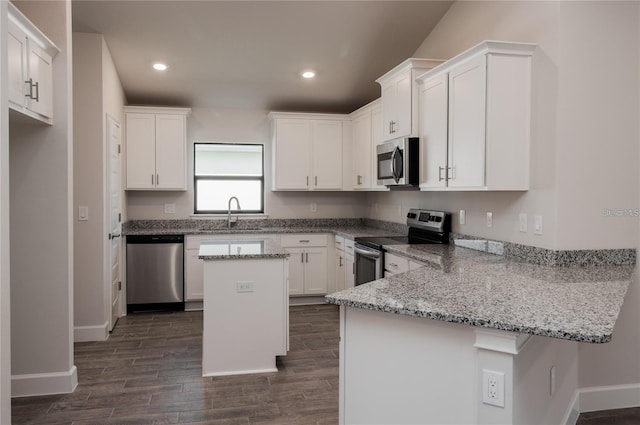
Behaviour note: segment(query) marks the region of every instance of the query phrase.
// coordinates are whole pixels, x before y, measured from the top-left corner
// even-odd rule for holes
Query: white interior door
[[[107,138],[109,147],[107,188],[108,198],[109,236],[110,234],[109,274],[108,289],[110,304],[110,310],[109,331],[113,329],[121,313],[121,266],[120,262],[121,254],[121,178],[121,129],[119,124],[111,117],[107,115]]]

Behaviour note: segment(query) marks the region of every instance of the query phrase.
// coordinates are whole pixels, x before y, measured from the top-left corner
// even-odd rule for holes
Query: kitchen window
[[[227,214],[229,199],[234,196],[238,198],[241,208],[237,209],[236,203],[232,202],[232,214],[245,214],[264,213],[264,146],[259,144],[201,143],[194,143],[194,214]]]

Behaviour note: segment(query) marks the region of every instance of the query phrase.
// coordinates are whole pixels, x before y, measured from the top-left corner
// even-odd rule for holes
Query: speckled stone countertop
[[[329,303],[496,329],[590,343],[603,343],[611,340],[615,324],[634,270],[634,266],[588,266],[554,267],[538,265],[453,245],[386,245],[387,252],[404,255],[427,266],[328,295],[326,299]]]
[[[405,236],[407,232],[405,225],[393,223],[389,226],[384,226],[384,223],[373,221],[367,223],[362,220],[344,219],[310,220],[283,220],[240,220],[237,225],[230,229],[226,228],[226,220],[142,220],[131,223],[125,223],[123,230],[123,235],[157,235],[170,234],[193,235],[258,234],[285,234],[308,233],[330,233],[340,235],[352,239],[356,237],[381,236]]]
[[[199,254],[199,258],[203,260],[227,260],[232,259],[236,260],[249,259],[266,259],[285,258],[290,256],[290,253],[272,240],[268,238],[261,238],[253,240],[238,240],[234,239],[210,241],[203,241],[200,246]]]

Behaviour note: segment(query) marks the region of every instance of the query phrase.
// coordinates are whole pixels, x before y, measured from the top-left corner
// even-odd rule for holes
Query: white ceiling
[[[103,33],[110,50],[130,104],[176,105],[217,108],[243,108],[288,111],[348,113],[378,97],[381,90],[375,79],[413,54],[451,5],[449,1],[157,1],[73,0],[73,32]],[[317,77],[311,81],[302,79],[298,73],[307,68],[316,69]],[[152,70],[151,65],[157,61],[167,62],[169,69],[162,74]]]

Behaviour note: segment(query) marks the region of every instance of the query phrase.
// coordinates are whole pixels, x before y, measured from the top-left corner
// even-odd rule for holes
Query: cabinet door
[[[372,161],[371,153],[372,145],[371,138],[372,136],[371,113],[367,112],[353,120],[353,145],[352,158],[354,167],[353,178],[353,186],[355,190],[371,189],[371,179]]]
[[[411,135],[412,127],[412,87],[411,70],[408,70],[399,75],[396,81],[396,94],[395,98],[396,116],[393,135],[394,137],[402,137]]]
[[[383,143],[383,112],[381,108],[375,108],[372,112],[372,128],[371,151],[370,163],[371,167],[372,189],[389,191],[389,188],[377,182],[377,153],[376,146]]]
[[[420,187],[425,188],[442,187],[446,186],[447,158],[448,105],[448,74],[443,74],[427,81],[420,87],[420,139],[421,147],[420,152],[421,158]]]
[[[46,118],[52,118],[53,103],[53,94],[52,59],[49,54],[29,39],[27,43],[28,49],[29,78],[31,81],[31,95],[28,99],[28,108],[32,111]]]
[[[304,294],[312,295],[325,294],[327,293],[328,284],[327,255],[327,249],[323,247],[311,247],[305,249],[305,260],[304,283]]]
[[[304,294],[305,256],[304,248],[286,248],[291,254],[288,261],[289,269],[289,295],[300,295]]]
[[[155,117],[155,147],[156,189],[182,190],[186,190],[186,172],[185,168],[186,162],[186,127],[185,129],[186,120],[183,115],[157,114]]]
[[[185,276],[185,301],[199,301],[203,300],[204,288],[204,261],[198,258],[199,249],[190,249],[185,251],[185,268],[184,272]]]
[[[449,136],[448,159],[451,169],[448,183],[448,187],[479,187],[484,185],[485,169],[485,129],[486,97],[486,56],[482,56],[451,70],[449,77]]]
[[[333,189],[337,190],[342,189],[342,121],[319,120],[313,122],[313,189],[329,190]]]
[[[312,145],[312,124],[310,120],[281,119],[276,120],[275,139],[275,158],[274,171],[275,175],[274,184],[275,189],[294,190],[306,190],[311,188],[310,181],[312,176],[311,167]]]
[[[335,257],[335,267],[334,272],[335,288],[336,292],[345,289],[346,283],[346,265],[344,255],[344,253],[340,252],[336,252]]]
[[[354,287],[355,283],[355,274],[354,259],[354,255],[346,253],[344,258],[345,258],[344,262],[345,266],[345,283],[344,288],[346,289]]]
[[[127,152],[126,165],[127,174],[126,179],[128,189],[151,189],[155,187],[155,115],[151,114],[130,113],[126,115],[126,148]]]
[[[381,91],[382,99],[382,140],[385,141],[395,138],[394,133],[394,123],[396,120],[396,109],[397,95],[395,81],[390,81],[385,85],[383,86]]]
[[[13,105],[20,109],[25,106],[25,83],[27,72],[27,58],[26,54],[27,50],[26,44],[27,40],[26,34],[9,20],[8,45],[8,98],[10,105]]]

